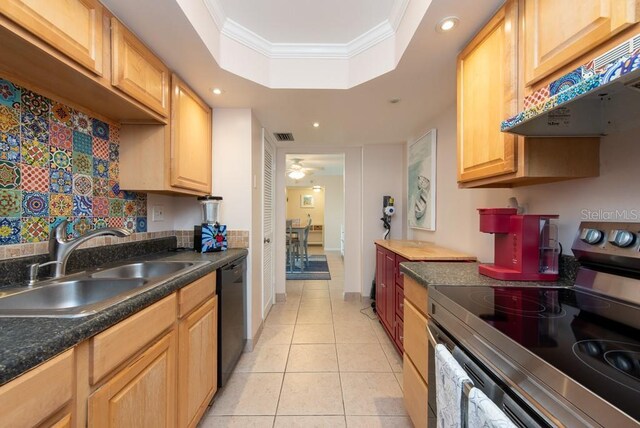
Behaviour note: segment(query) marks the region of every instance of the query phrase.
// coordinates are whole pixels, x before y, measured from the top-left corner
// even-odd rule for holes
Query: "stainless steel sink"
[[[91,278],[143,278],[150,279],[170,275],[194,265],[192,262],[152,261],[146,262],[133,263],[103,270],[91,274]]]
[[[0,317],[80,317],[90,315],[114,305],[206,264],[206,261],[191,262],[158,260],[145,262],[129,263],[104,269],[75,274],[65,278],[44,281],[31,288],[24,287],[4,290],[0,293]]]
[[[0,314],[7,316],[39,316],[56,315],[60,316],[87,315],[114,303],[114,299],[120,301],[132,294],[145,285],[146,281],[142,279],[121,279],[117,280],[99,279],[84,279],[56,282],[39,287],[31,288],[0,298]]]

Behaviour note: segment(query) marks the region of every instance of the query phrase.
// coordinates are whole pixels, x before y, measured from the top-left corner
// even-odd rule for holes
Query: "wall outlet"
[[[164,221],[164,207],[161,205],[156,205],[152,207],[152,222],[159,222]]]

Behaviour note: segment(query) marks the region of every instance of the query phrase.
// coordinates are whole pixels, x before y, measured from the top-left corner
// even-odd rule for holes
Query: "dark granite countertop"
[[[498,280],[482,275],[478,271],[478,267],[479,263],[473,262],[406,262],[401,264],[401,271],[425,287],[432,285],[486,286],[573,286],[573,279],[568,275],[562,275],[558,281],[506,281]]]
[[[0,317],[0,385],[7,382],[45,361],[108,328],[148,306],[171,294],[178,289],[248,253],[247,249],[231,249],[224,252],[203,254],[192,252],[154,254],[147,257],[137,257],[136,260],[145,259],[160,259],[187,261],[205,261],[209,263],[183,275],[164,282],[153,288],[95,314],[80,318],[34,318]]]

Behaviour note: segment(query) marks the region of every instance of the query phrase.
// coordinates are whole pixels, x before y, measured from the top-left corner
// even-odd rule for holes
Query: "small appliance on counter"
[[[227,249],[227,227],[218,222],[218,217],[219,207],[223,198],[219,196],[206,195],[198,198],[202,208],[203,224],[194,226],[194,250],[201,253],[222,251]]]
[[[559,253],[558,228],[555,222],[559,215],[517,215],[517,209],[511,208],[484,208],[479,210],[481,232],[495,234],[494,249],[494,264],[480,264],[479,273],[499,280],[522,281],[554,281],[558,279],[558,265]]]

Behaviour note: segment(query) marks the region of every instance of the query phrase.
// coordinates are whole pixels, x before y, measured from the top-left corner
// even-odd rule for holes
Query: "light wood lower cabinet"
[[[72,403],[74,387],[74,350],[71,349],[44,363],[16,379],[0,387],[0,425],[8,427],[30,427],[37,426],[53,418],[64,408]],[[71,416],[67,410],[63,416],[59,416],[60,427],[66,426],[62,423],[67,419],[67,426],[71,425]],[[52,425],[56,426],[56,422],[52,421]]]
[[[178,385],[178,427],[195,427],[204,413],[217,388],[217,322],[218,300],[216,295],[213,299],[209,300],[181,321],[179,325],[179,354]]]
[[[403,359],[403,391],[405,407],[415,428],[426,428],[428,417],[427,403],[428,399],[428,388],[426,383],[421,376],[411,360],[405,353]]]
[[[174,331],[170,331],[112,378],[94,392],[89,398],[88,426],[97,428],[106,427],[145,427],[154,428],[175,426],[176,392],[176,340]]]

